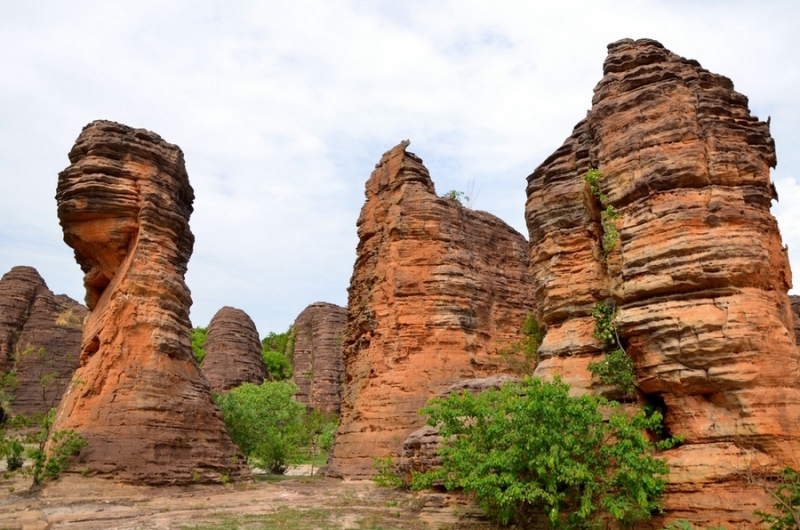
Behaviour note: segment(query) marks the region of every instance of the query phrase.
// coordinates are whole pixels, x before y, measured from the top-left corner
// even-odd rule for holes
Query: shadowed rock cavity
[[[492,214],[468,209],[454,200],[438,197],[423,160],[406,151],[407,141],[385,153],[366,184],[366,200],[358,220],[359,245],[349,289],[348,319],[343,336],[346,383],[342,404],[342,416],[328,468],[329,475],[359,478],[374,475],[373,457],[398,456],[403,440],[425,422],[417,412],[428,400],[456,382],[510,370],[499,352],[521,338],[521,326],[528,312],[532,310],[528,276],[528,245],[525,238]]]
[[[66,243],[74,249],[76,259],[85,274],[86,301],[91,311],[84,328],[79,366],[57,412],[52,430],[75,429],[88,441],[73,467],[128,482],[177,483],[216,481],[224,475],[232,479],[248,473],[240,451],[231,441],[208,387],[191,355],[189,311],[191,297],[183,278],[194,241],[188,225],[194,195],[186,174],[182,151],[151,132],[106,121],[96,121],[85,127],[69,154],[71,165],[59,174],[57,194],[58,212]]]
[[[292,358],[293,368],[292,380],[298,387],[297,400],[311,409],[317,409],[326,413],[340,413],[342,389],[344,378],[344,368],[342,348],[342,338],[347,316],[347,309],[324,301],[312,304],[302,311],[293,324],[295,339]]]
[[[536,303],[548,328],[536,374],[547,378],[559,374],[578,392],[593,391],[586,365],[601,358],[604,345],[593,337],[592,307],[599,301],[614,302],[619,312],[616,320],[619,336],[635,363],[639,388],[648,398],[666,405],[666,427],[671,433],[685,435],[685,445],[665,453],[672,472],[665,506],[670,519],[688,519],[698,527],[721,524],[733,529],[755,526],[753,511],[772,504],[759,482],[785,464],[797,467],[800,454],[800,363],[787,291],[791,286],[791,270],[769,202],[775,197],[769,169],[777,163],[768,125],[750,114],[746,97],[733,90],[733,82],[669,51],[655,40],[623,40],[609,45],[603,78],[595,88],[591,109],[564,143],[528,177],[526,215],[531,244],[531,269]],[[620,237],[604,259],[602,206],[582,178],[590,168],[600,169],[599,189],[619,217],[615,222]]]
[[[8,412],[29,416],[45,412],[58,404],[65,389],[78,365],[83,321],[88,312],[83,305],[65,295],[54,295],[34,267],[18,266],[13,268],[0,279],[0,372],[15,371],[18,386],[11,392],[14,396]]]
[[[201,370],[211,386],[212,392],[217,393],[228,391],[246,382],[260,385],[266,379],[267,373],[261,354],[261,345],[257,329],[249,315],[242,310],[226,306],[220,309],[214,316],[208,326],[208,333],[204,348],[206,353]]]

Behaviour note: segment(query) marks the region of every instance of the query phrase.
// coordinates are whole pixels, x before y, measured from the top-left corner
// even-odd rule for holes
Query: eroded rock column
[[[130,482],[171,483],[215,481],[225,474],[232,479],[247,473],[240,451],[231,441],[207,384],[191,356],[189,310],[191,299],[184,278],[194,239],[188,225],[194,196],[185,169],[182,151],[151,132],[106,121],[96,121],[85,127],[69,154],[71,165],[60,173],[56,199],[65,242],[75,250],[75,258],[85,274],[86,302],[91,311],[84,328],[79,368],[57,412],[53,430],[75,429],[89,441],[73,468]]]
[[[228,391],[246,382],[261,385],[268,375],[261,354],[261,345],[257,329],[249,315],[240,309],[225,306],[215,314],[208,326],[208,334],[204,347],[206,353],[201,370],[211,386],[211,390],[216,393]]]
[[[359,246],[349,289],[348,318],[343,337],[346,380],[341,422],[329,464],[329,474],[357,478],[373,475],[373,457],[398,456],[403,441],[425,421],[417,412],[429,399],[459,381],[510,371],[500,351],[522,338],[520,330],[527,313],[533,310],[529,293],[527,242],[525,238],[492,214],[468,209],[454,200],[438,197],[422,160],[406,150],[407,141],[385,153],[366,184],[366,200],[358,221]]]
[[[749,114],[747,98],[734,90],[731,81],[671,52],[653,40],[623,40],[610,45],[603,78],[595,89],[591,110],[566,142],[528,177],[527,219],[531,240],[531,268],[538,303],[548,327],[537,374],[549,377],[559,372],[581,392],[593,390],[586,365],[599,359],[603,345],[593,338],[592,306],[600,300],[616,306],[619,337],[635,363],[642,400],[666,404],[666,426],[671,433],[685,435],[685,445],[666,453],[671,470],[666,506],[671,519],[687,518],[699,526],[723,524],[730,528],[753,528],[752,510],[771,506],[762,482],[783,465],[798,466],[800,451],[800,365],[787,290],[792,286],[789,264],[769,202],[775,197],[769,171],[777,163],[768,125]],[[615,222],[620,236],[611,250],[602,248],[601,204],[581,179],[591,167],[600,170],[599,190],[619,217]]]

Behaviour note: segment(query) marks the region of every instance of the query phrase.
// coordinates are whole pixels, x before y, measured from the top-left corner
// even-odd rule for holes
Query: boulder
[[[242,310],[227,306],[220,309],[214,316],[208,326],[208,333],[204,348],[206,355],[202,364],[201,371],[210,384],[212,392],[217,393],[228,391],[246,382],[260,385],[268,375],[261,354],[261,345],[257,329],[249,315]]]
[[[77,262],[85,274],[86,302],[91,312],[84,326],[79,366],[56,414],[53,430],[74,429],[88,441],[71,468],[125,482],[157,484],[223,481],[249,475],[240,451],[231,440],[205,380],[191,352],[189,311],[191,300],[184,278],[194,239],[188,224],[194,195],[188,179],[181,150],[154,133],[107,121],[96,121],[86,125],[69,154],[70,164],[59,176],[56,200],[65,242],[74,249]]]
[[[342,348],[342,336],[347,317],[347,310],[337,305],[323,302],[313,303],[302,311],[293,324],[293,331],[295,335],[294,348],[292,357],[293,371],[292,379],[299,389],[296,399],[311,409],[317,409],[325,413],[340,413],[342,389],[344,378],[344,368]]]
[[[529,288],[527,240],[494,215],[469,209],[453,199],[437,196],[430,175],[419,157],[406,151],[407,140],[384,154],[366,184],[366,200],[357,222],[359,242],[349,289],[348,317],[343,336],[346,381],[342,404],[342,415],[327,474],[351,478],[366,478],[374,475],[373,457],[399,456],[403,441],[426,421],[417,412],[430,399],[458,381],[512,371],[502,352],[522,339],[521,327],[533,307]]]

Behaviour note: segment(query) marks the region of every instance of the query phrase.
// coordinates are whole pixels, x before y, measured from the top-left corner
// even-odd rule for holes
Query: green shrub
[[[441,197],[458,202],[461,205],[463,201],[469,202],[470,198],[463,192],[455,190],[451,190],[447,192]]]
[[[192,350],[198,364],[201,365],[206,354],[206,352],[203,348],[207,338],[208,332],[207,327],[198,327],[191,330],[191,340]]]
[[[631,394],[635,392],[637,379],[635,373],[635,366],[633,361],[622,349],[618,349],[605,355],[602,361],[595,363],[590,363],[587,368],[602,384],[615,386],[622,390],[625,394]]]
[[[303,441],[302,418],[306,407],[292,399],[298,388],[293,384],[285,382],[264,382],[261,386],[245,383],[229,392],[218,395],[216,399],[223,415],[228,432],[250,462],[271,472],[280,474],[284,472],[289,465],[297,462],[301,458],[300,447]]]
[[[773,506],[778,514],[757,511],[753,513],[760,517],[762,523],[768,524],[771,530],[793,530],[800,529],[800,474],[789,466],[780,471],[777,485],[769,492],[775,502]]]
[[[50,441],[50,450],[48,454],[40,447],[30,452],[34,462],[32,473],[34,484],[39,484],[48,479],[57,479],[63,471],[67,470],[69,466],[68,461],[70,457],[79,453],[81,449],[87,445],[87,441],[78,433],[73,430],[53,431]]]
[[[609,517],[627,525],[648,518],[658,509],[668,470],[665,460],[653,457],[655,447],[644,434],[644,430],[660,428],[662,417],[657,411],[648,417],[642,410],[631,417],[616,410],[618,404],[596,396],[570,397],[568,385],[557,379],[551,383],[527,377],[522,382],[505,384],[500,390],[491,389],[476,395],[467,392],[433,400],[420,412],[430,415],[428,423],[439,428],[445,442],[441,448],[442,468],[414,476],[412,486],[422,488],[441,481],[448,489],[462,489],[475,495],[481,506],[491,517],[504,524],[513,520],[524,524],[536,514],[543,514],[554,528],[588,528]],[[671,447],[672,439],[659,442],[659,447]],[[606,422],[601,407],[611,413]]]
[[[288,379],[292,376],[292,367],[283,354],[277,351],[262,351],[262,357],[271,380],[280,381]]]
[[[383,458],[373,457],[373,468],[378,472],[370,479],[380,487],[397,489],[406,486],[400,475],[395,471],[392,457],[390,455]]]

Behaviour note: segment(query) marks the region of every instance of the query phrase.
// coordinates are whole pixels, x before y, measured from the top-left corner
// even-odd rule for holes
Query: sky
[[[593,88],[601,78],[607,44],[623,38],[654,38],[675,52],[733,80],[736,90],[749,97],[751,112],[765,121],[769,115],[779,163],[772,175],[781,200],[772,206],[795,271],[800,263],[800,1],[661,1],[354,1],[72,0],[68,1],[0,0],[0,274],[19,264],[36,267],[52,290],[83,301],[82,274],[61,234],[54,198],[58,173],[69,164],[67,154],[84,125],[99,118],[150,130],[182,148],[196,199],[190,225],[197,240],[186,278],[194,303],[190,314],[194,326],[205,326],[222,305],[241,308],[253,318],[261,335],[286,330],[306,305],[322,300],[345,306],[357,242],[356,221],[364,199],[364,184],[382,153],[406,138],[428,168],[439,194],[454,189],[471,193],[472,207],[491,212],[527,236],[524,218],[526,176],[564,141],[590,108]]]

